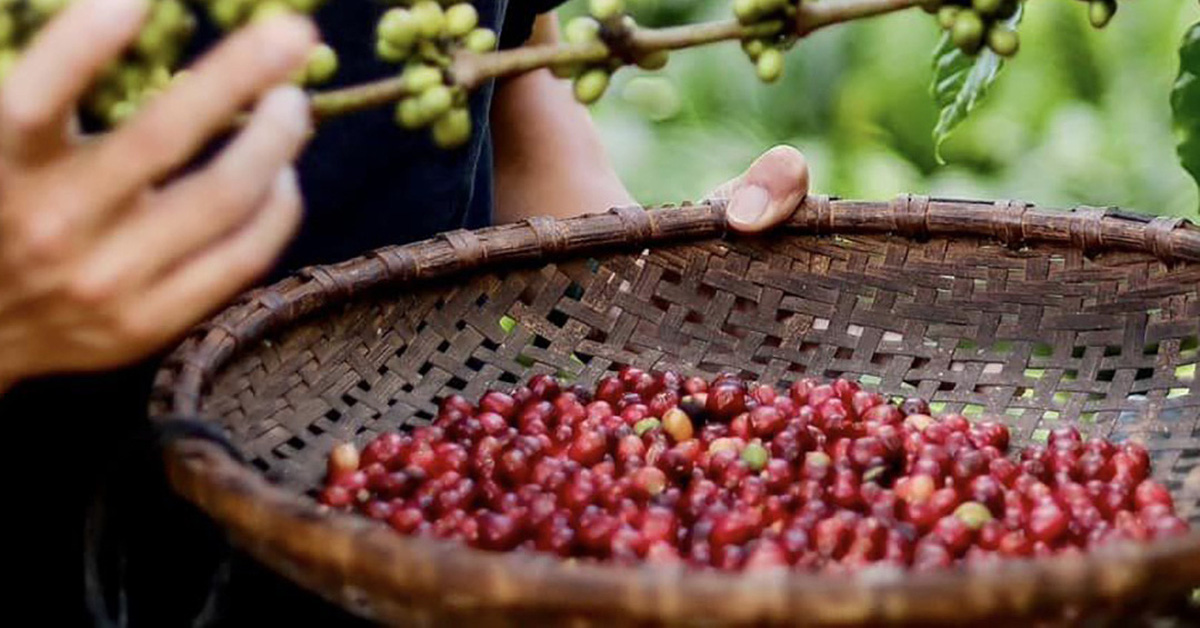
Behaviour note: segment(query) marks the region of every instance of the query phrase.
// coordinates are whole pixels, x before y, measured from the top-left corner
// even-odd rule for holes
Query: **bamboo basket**
[[[1006,562],[990,569],[899,575],[876,571],[838,579],[803,573],[763,576],[656,567],[625,567],[565,562],[535,553],[486,553],[450,543],[403,537],[373,520],[321,509],[313,498],[331,446],[347,439],[363,445],[379,433],[429,421],[440,398],[455,392],[474,399],[491,387],[507,388],[538,373],[557,373],[587,385],[625,364],[705,375],[732,371],[764,382],[787,383],[801,376],[854,377],[887,394],[922,396],[969,417],[998,416],[1011,426],[1016,448],[1040,439],[1056,424],[1072,421],[1088,434],[1141,441],[1152,453],[1154,475],[1171,490],[1183,518],[1200,525],[1200,384],[1195,372],[1200,332],[1200,230],[1179,219],[1145,217],[1110,209],[1049,210],[1014,201],[976,202],[905,195],[891,202],[859,202],[811,195],[784,228],[763,237],[726,234],[722,203],[650,209],[627,207],[569,220],[538,218],[509,226],[445,233],[432,240],[379,250],[342,264],[309,268],[275,285],[251,292],[184,342],[159,372],[151,415],[175,437],[166,450],[167,471],[174,488],[226,528],[235,542],[287,577],[365,617],[400,625],[842,625],[1029,624],[1032,617],[1071,624],[1128,625],[1129,619],[1200,584],[1200,531],[1172,541],[1106,548],[1083,556]],[[498,323],[505,315],[517,321],[510,333]]]

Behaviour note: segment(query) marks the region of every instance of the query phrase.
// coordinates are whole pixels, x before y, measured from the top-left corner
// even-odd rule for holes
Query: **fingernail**
[[[770,201],[770,196],[764,188],[756,185],[748,185],[740,188],[733,196],[727,210],[728,219],[736,224],[744,226],[752,226],[766,211]]]
[[[299,135],[306,134],[310,124],[310,109],[308,100],[300,88],[288,85],[275,88],[265,96],[262,106],[265,110],[265,114],[278,124],[282,125]]]
[[[116,28],[126,28],[133,24],[142,22],[148,8],[147,0],[98,0],[94,5],[96,12],[107,25]]]
[[[277,69],[291,71],[301,62],[306,59],[315,39],[315,29],[307,19],[288,14],[279,14],[263,21],[262,32],[265,61]]]

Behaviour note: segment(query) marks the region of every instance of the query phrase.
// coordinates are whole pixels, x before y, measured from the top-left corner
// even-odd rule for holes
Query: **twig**
[[[602,62],[610,58],[610,50],[603,42],[579,45],[555,44],[525,47],[485,54],[476,54],[464,51],[457,54],[449,70],[452,82],[469,90],[477,88],[487,80],[524,73],[537,69],[562,64]],[[658,29],[634,29],[627,40],[630,53],[643,54],[657,51],[682,49],[724,41],[776,35],[784,31],[786,25],[776,20],[745,26],[734,20],[727,20]],[[806,0],[800,4],[793,32],[801,37],[830,25],[906,9],[920,4],[920,0]],[[389,78],[342,89],[313,93],[311,102],[314,118],[319,120],[392,103],[401,99],[408,94],[399,78]]]

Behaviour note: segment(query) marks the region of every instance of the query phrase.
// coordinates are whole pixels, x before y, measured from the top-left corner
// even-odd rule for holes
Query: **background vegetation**
[[[933,18],[917,9],[819,31],[788,54],[785,77],[772,86],[759,83],[748,60],[734,43],[676,53],[666,71],[650,74],[635,69],[619,72],[610,96],[596,104],[593,111],[617,167],[640,202],[655,203],[697,199],[775,143],[791,143],[808,153],[813,166],[813,191],[847,197],[888,198],[903,191],[953,197],[1016,198],[1046,205],[1118,205],[1146,213],[1197,216],[1197,189],[1176,157],[1168,96],[1178,71],[1178,47],[1187,27],[1200,20],[1200,4],[1191,0],[1123,1],[1114,22],[1100,32],[1088,26],[1085,3],[1068,0],[1029,0],[1021,32],[1022,48],[983,103],[942,147],[947,164],[937,164],[931,134],[937,113],[929,92],[931,55],[940,34]],[[715,0],[628,0],[633,14],[645,25],[661,26],[728,16],[729,3]],[[583,12],[585,1],[573,0],[562,13],[564,18]]]

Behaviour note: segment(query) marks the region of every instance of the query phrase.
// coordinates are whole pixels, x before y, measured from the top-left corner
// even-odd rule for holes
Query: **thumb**
[[[730,199],[726,213],[728,223],[734,230],[746,233],[760,232],[772,228],[787,219],[796,209],[807,194],[809,186],[809,171],[806,159],[798,150],[790,146],[781,145],[771,149],[758,158],[741,176],[719,187],[711,197]]]

